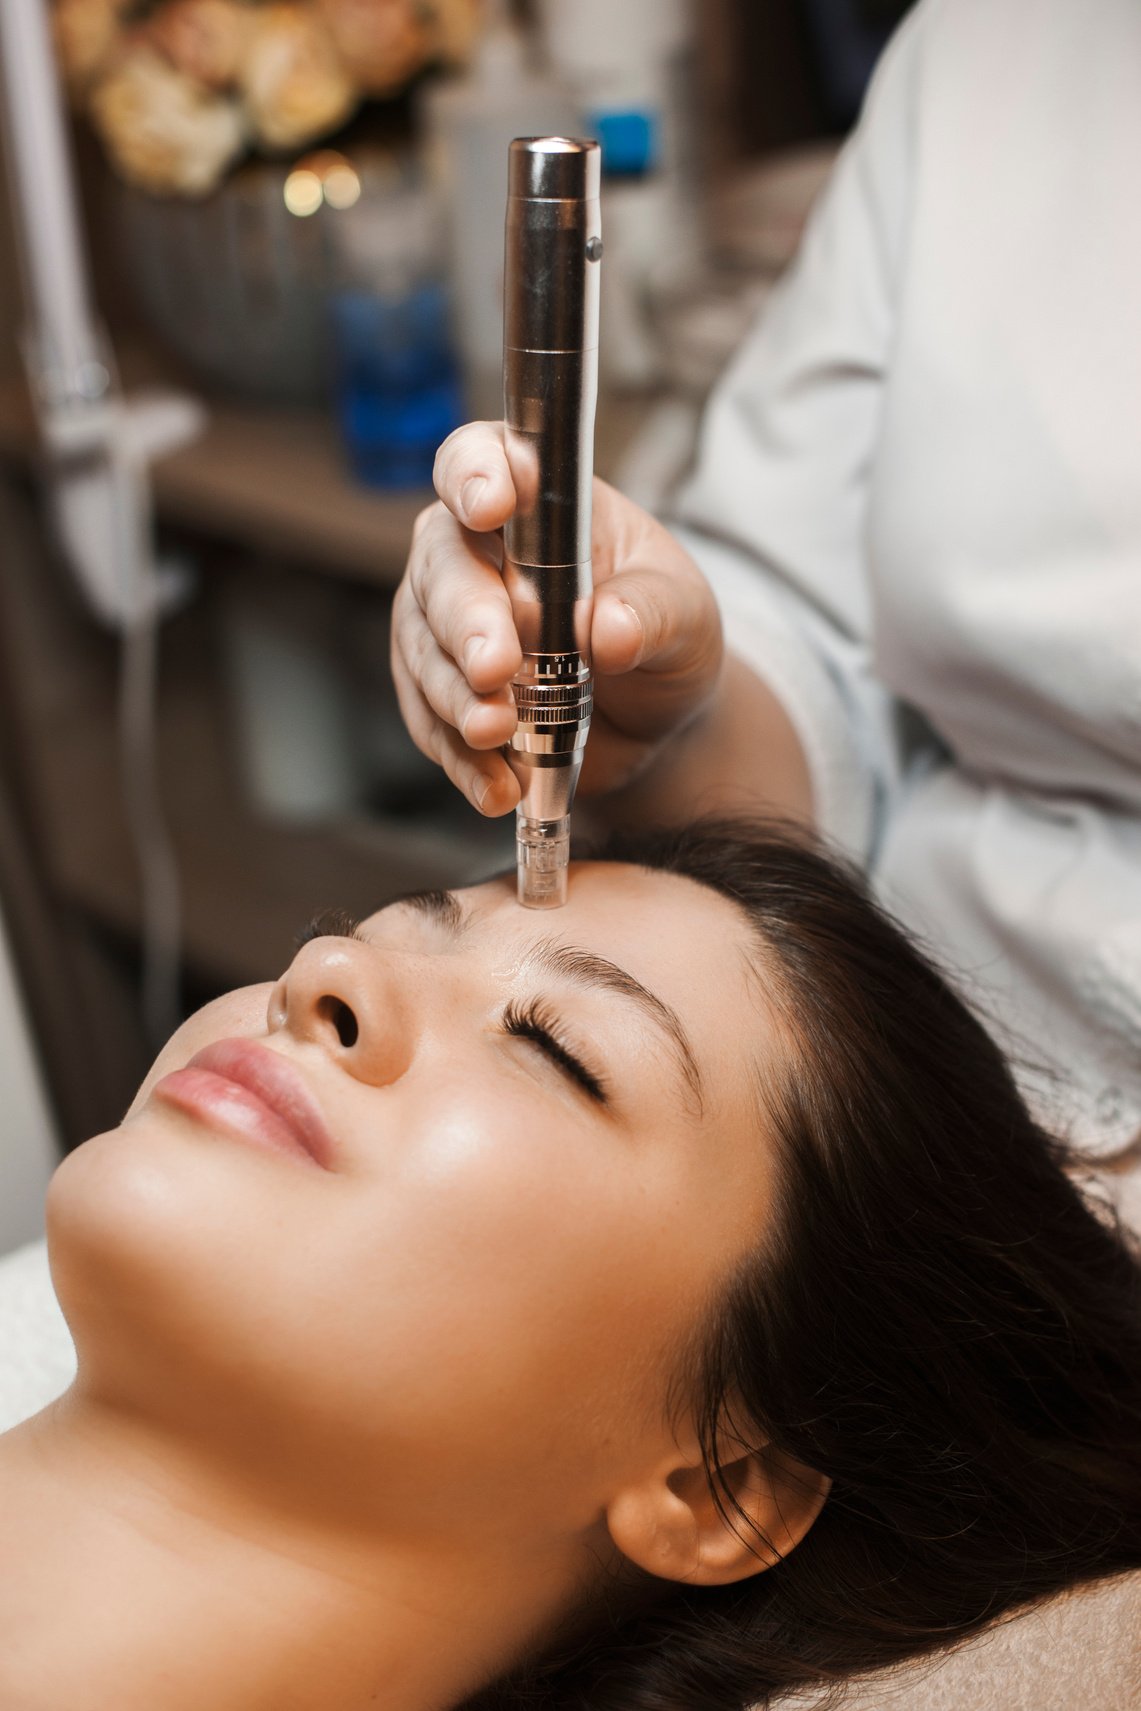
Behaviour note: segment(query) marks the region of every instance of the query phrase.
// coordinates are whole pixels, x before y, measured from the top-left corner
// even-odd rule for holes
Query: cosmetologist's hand
[[[512,735],[516,721],[509,685],[522,656],[501,575],[502,526],[513,513],[525,474],[509,466],[501,423],[481,422],[459,428],[444,442],[437,455],[433,480],[440,498],[418,516],[405,573],[394,600],[391,664],[401,711],[417,747],[439,764],[472,804],[491,817],[514,808],[520,791],[510,767],[497,751]],[[579,791],[600,794],[620,788],[639,774],[665,739],[689,722],[712,696],[723,660],[720,619],[712,592],[691,557],[661,524],[606,483],[594,480],[592,550],[595,597],[591,637],[595,705]]]

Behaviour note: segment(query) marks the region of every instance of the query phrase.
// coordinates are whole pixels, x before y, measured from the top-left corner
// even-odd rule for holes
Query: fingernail
[[[476,476],[471,478],[466,482],[461,491],[461,503],[465,514],[470,518],[474,508],[487,484],[487,478],[483,476]]]
[[[492,781],[487,775],[476,774],[473,784],[473,790],[477,804],[482,810],[492,785]]]
[[[462,658],[462,664],[465,674],[469,675],[485,651],[487,644],[487,639],[480,635],[470,637],[464,647]]]

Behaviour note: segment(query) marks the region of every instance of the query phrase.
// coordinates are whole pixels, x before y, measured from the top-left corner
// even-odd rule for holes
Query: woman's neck
[[[402,1546],[321,1534],[250,1506],[132,1422],[90,1400],[75,1386],[62,1399],[0,1439],[0,1704],[11,1711],[203,1711],[364,1711],[438,1711],[463,1699],[546,1627],[561,1603],[570,1580],[569,1562],[538,1564],[514,1550],[480,1548],[457,1536],[453,1548]]]

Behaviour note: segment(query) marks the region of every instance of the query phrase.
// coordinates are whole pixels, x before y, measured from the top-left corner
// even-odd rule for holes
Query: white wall
[[[0,913],[0,1255],[42,1236],[45,1188],[61,1154],[41,1074],[24,1013],[3,919]]]

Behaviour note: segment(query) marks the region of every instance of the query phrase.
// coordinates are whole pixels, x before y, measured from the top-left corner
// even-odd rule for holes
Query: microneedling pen
[[[592,606],[591,501],[598,351],[600,227],[600,149],[596,142],[559,137],[519,138],[510,144],[505,253],[504,408],[507,453],[516,482],[519,506],[505,528],[503,573],[524,658],[512,685],[518,723],[505,754],[522,788],[517,813],[517,900],[531,909],[557,907],[566,902],[571,807],[590,723],[592,700],[589,642]]]

